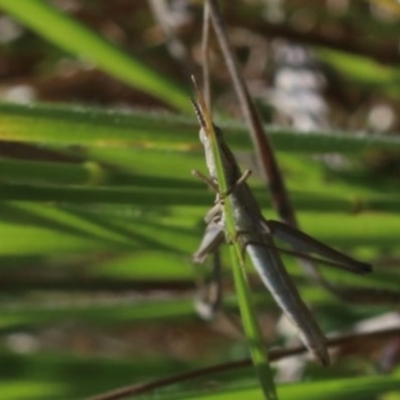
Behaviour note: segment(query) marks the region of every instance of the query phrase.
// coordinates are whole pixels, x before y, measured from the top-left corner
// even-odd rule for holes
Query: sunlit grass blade
[[[60,185],[66,184],[85,185],[98,185],[107,181],[108,173],[104,170],[100,164],[93,162],[72,163],[54,162],[31,161],[0,158],[0,169],[2,172],[3,179],[7,180],[16,181],[41,183],[45,182],[54,183]]]
[[[316,382],[306,382],[282,385],[277,387],[280,400],[347,400],[372,398],[389,392],[398,390],[400,383],[400,376],[369,376],[364,377],[324,380]],[[249,399],[262,400],[263,396],[259,389],[254,388],[248,389],[229,391],[212,394],[207,393],[203,395],[190,397],[193,400],[220,400],[228,398],[234,400],[244,400]]]
[[[10,376],[10,370],[4,367],[0,373],[2,381],[2,399],[6,400],[39,399],[44,400],[81,398],[122,385],[138,383],[159,377],[161,373],[167,375],[172,370],[177,373],[186,371],[188,366],[180,361],[173,362],[155,358],[150,361],[144,360],[123,360],[110,357],[95,357],[88,355],[84,357],[80,357],[73,354],[64,354],[60,356],[41,352],[34,354],[12,354],[2,351],[1,356],[7,366],[12,366],[14,374]],[[396,398],[397,387],[400,382],[398,376],[371,376],[340,379],[335,379],[331,381],[307,382],[282,385],[277,388],[281,398],[287,400],[298,399],[303,400],[308,399],[312,400],[321,399],[333,400],[340,399],[367,399],[379,397],[387,393],[389,398]],[[198,393],[201,389],[197,388],[188,392],[177,389],[173,391],[157,391],[157,398],[163,399],[182,398],[196,400],[220,400],[229,398],[235,400],[262,399],[262,392],[254,387],[242,389],[236,387],[215,393],[205,389],[203,393]],[[249,377],[245,370],[240,369],[223,380],[224,384],[228,384],[234,380]],[[142,399],[154,398],[154,394],[148,394],[137,398]],[[108,376],[100,382],[98,376]],[[87,371],[93,372],[88,375]]]
[[[384,89],[393,89],[393,84],[396,80],[398,75],[398,69],[380,63],[363,56],[347,53],[325,48],[317,48],[316,50],[318,55],[326,62],[330,64],[338,71],[352,79],[366,85],[381,87]]]
[[[7,224],[17,227],[21,227],[21,233],[25,228],[32,227],[36,227],[42,229],[52,230],[55,234],[59,232],[84,239],[95,239],[111,243],[116,240],[126,244],[130,243],[129,239],[121,235],[115,235],[108,230],[81,218],[77,217],[70,212],[60,209],[56,206],[37,204],[29,202],[19,203],[10,203],[2,202],[0,205],[0,219],[4,225],[0,225],[0,230],[4,228]],[[2,245],[9,239],[3,238]]]
[[[66,51],[95,63],[98,67],[124,82],[148,93],[185,112],[189,112],[189,105],[187,101],[187,96],[184,91],[156,72],[147,67],[107,40],[66,14],[61,12],[47,2],[40,0],[19,1],[9,0],[0,0],[0,7],[5,11],[45,38]]]
[[[160,356],[154,356],[149,359],[145,357],[138,357],[127,359],[99,356],[88,354],[83,357],[72,352],[65,352],[58,354],[43,350],[45,351],[36,351],[32,354],[20,354],[1,351],[0,356],[5,366],[0,369],[1,395],[1,400],[56,400],[86,399],[96,393],[109,390],[113,387],[124,385],[128,382],[137,383],[156,378],[161,374],[168,375],[171,371],[182,372],[192,366],[191,362],[179,360],[167,360]],[[165,400],[172,399],[171,394],[167,397],[161,397]],[[108,377],[100,380],[99,377]]]
[[[29,203],[15,204],[2,203],[0,207],[0,217],[2,222],[0,226],[0,234],[2,238],[0,242],[0,254],[12,254],[21,256],[25,254],[60,255],[74,252],[110,250],[133,250],[136,246],[133,238],[111,230],[62,210],[55,207]]]
[[[72,144],[102,147],[121,147],[134,146],[151,148],[187,150],[200,147],[197,139],[192,133],[198,127],[193,118],[165,113],[158,113],[135,110],[128,114],[116,111],[81,107],[57,106],[45,104],[23,105],[0,103],[0,139],[14,141],[38,143],[46,142],[50,144]],[[279,151],[302,153],[330,153],[334,152],[351,153],[378,149],[395,150],[400,149],[400,138],[395,135],[371,135],[338,131],[309,132],[301,135],[294,129],[267,126],[268,131],[274,146]],[[218,122],[221,129],[226,130],[232,147],[251,150],[251,143],[246,133],[245,125],[237,121],[225,121]]]
[[[74,144],[104,147],[123,147],[136,145],[142,147],[178,148],[193,144],[199,145],[190,136],[190,127],[195,128],[195,121],[186,117],[171,114],[140,111],[133,111],[129,113],[97,108],[52,105],[46,104],[22,105],[6,103],[0,103],[0,139],[5,140],[35,142],[44,142],[63,145],[68,144]]]
[[[133,208],[118,209],[114,213],[105,213],[100,209],[91,206],[89,210],[83,208],[25,202],[19,203],[0,203],[0,232],[2,239],[0,243],[0,254],[12,254],[16,255],[31,254],[41,254],[46,255],[57,254],[61,256],[80,252],[145,251],[152,250],[152,256],[156,255],[158,251],[164,251],[163,256],[147,261],[153,265],[160,265],[167,262],[166,253],[177,256],[187,266],[187,260],[182,256],[187,254],[187,248],[195,247],[196,241],[195,231],[191,231],[182,227],[173,228],[149,217],[143,216],[139,217]],[[162,275],[167,273],[162,269],[157,271]],[[140,263],[140,256],[136,261]]]

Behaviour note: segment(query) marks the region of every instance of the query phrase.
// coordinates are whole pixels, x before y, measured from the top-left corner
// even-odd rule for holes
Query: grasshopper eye
[[[200,128],[199,133],[199,138],[202,144],[204,145],[206,142],[206,134],[204,128]]]

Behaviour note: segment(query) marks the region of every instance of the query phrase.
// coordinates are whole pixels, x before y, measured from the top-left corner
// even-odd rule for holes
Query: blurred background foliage
[[[205,170],[202,149],[198,143],[197,126],[190,104],[190,73],[201,74],[202,1],[181,0],[53,0],[0,0],[0,355],[0,390],[2,399],[78,399],[122,386],[248,356],[245,341],[222,314],[207,322],[198,317],[193,301],[201,282],[210,280],[209,261],[204,267],[192,265],[191,258],[204,230],[203,215],[213,203],[213,194],[189,173],[194,168]],[[399,117],[400,77],[399,62],[400,4],[394,0],[347,1],[239,0],[225,3],[223,10],[244,76],[267,124],[304,231],[376,266],[373,274],[360,278],[328,269],[323,273],[335,283],[400,290],[399,262],[400,216],[400,162]],[[398,339],[349,346],[338,353],[332,367],[324,369],[314,363],[277,365],[277,380],[298,381],[292,385],[279,384],[281,398],[371,398],[398,399],[400,344]],[[366,306],[342,302],[319,287],[310,283],[289,256],[283,259],[325,332],[355,332],[365,326],[381,328],[400,325],[396,304]],[[218,117],[244,168],[255,170],[251,182],[268,218],[274,218],[268,193],[257,171],[235,96],[217,45],[212,39],[210,51],[213,99]],[[260,398],[253,370],[249,367],[158,390],[145,398]],[[250,268],[251,281],[265,339],[269,346],[296,342],[279,319],[279,311]],[[223,249],[224,308],[237,313],[228,256]]]

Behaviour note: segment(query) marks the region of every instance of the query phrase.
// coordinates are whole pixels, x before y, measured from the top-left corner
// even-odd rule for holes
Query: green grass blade
[[[133,303],[129,300],[123,301],[119,303],[111,302],[93,301],[83,305],[73,299],[69,302],[58,304],[54,302],[51,308],[45,300],[42,303],[38,301],[32,304],[20,303],[20,305],[14,304],[8,306],[4,304],[0,314],[0,329],[4,329],[19,325],[37,325],[44,324],[70,318],[85,321],[89,323],[99,325],[117,324],[156,320],[158,321],[167,320],[172,321],[194,316],[193,299],[186,299],[175,300],[161,300],[149,302],[147,301]]]
[[[166,79],[120,49],[66,14],[49,5],[46,1],[38,0],[19,1],[9,0],[0,0],[0,7],[5,11],[20,21],[35,32],[66,51],[80,57],[84,57],[97,65],[98,67],[124,82],[156,97],[184,112],[189,112],[190,107],[185,92]]]
[[[74,163],[54,162],[32,161],[9,159],[0,158],[0,169],[4,180],[41,183],[46,182],[54,183],[60,185],[66,185],[70,184],[77,185],[98,185],[107,181],[108,175],[99,163],[92,162]]]
[[[388,392],[398,390],[400,383],[400,376],[369,376],[365,377],[326,380],[315,382],[309,382],[290,384],[278,386],[278,393],[281,400],[336,400],[371,399]],[[210,400],[220,400],[228,398],[233,400],[262,399],[262,394],[259,389],[253,388],[250,389],[236,390],[228,392],[223,392],[190,397],[191,400],[199,399]]]
[[[147,187],[129,187],[125,188],[117,187],[97,187],[75,186],[56,186],[4,183],[0,183],[0,200],[42,201],[55,201],[77,203],[103,203],[126,204],[151,206],[186,205],[192,205],[205,204],[211,200],[209,194],[203,190],[191,189],[183,191],[183,189]]]
[[[72,144],[87,146],[96,146],[100,148],[137,146],[149,148],[176,149],[183,150],[200,148],[198,140],[192,132],[198,128],[195,119],[171,114],[140,111],[135,111],[130,114],[109,110],[79,107],[57,106],[45,104],[23,105],[0,103],[0,139],[11,141],[57,144],[61,145]],[[380,149],[394,151],[400,149],[400,138],[395,135],[372,135],[330,131],[324,132],[308,132],[305,136],[292,129],[267,126],[267,129],[277,150],[298,153],[331,152],[353,153],[368,150],[376,150]],[[228,132],[231,147],[243,150],[252,148],[244,125],[239,122],[223,121],[217,125]]]
[[[363,56],[352,54],[325,48],[317,48],[317,54],[326,62],[330,64],[338,71],[357,82],[373,86],[391,87],[398,77],[398,69],[385,65]]]
[[[254,366],[262,389],[266,399],[272,400],[277,398],[273,377],[273,373],[268,360],[268,355],[266,351],[250,292],[249,286],[245,270],[245,261],[242,250],[238,242],[234,241],[230,248],[231,259],[237,297],[244,330],[245,332]],[[223,166],[215,133],[210,119],[207,115],[208,123],[206,123],[208,131],[207,134],[211,137],[213,157],[215,160],[218,184],[220,193],[227,193],[229,189],[226,180]],[[224,203],[225,223],[228,237],[234,240],[236,233],[236,227],[233,209],[230,197]]]
[[[91,203],[127,204],[150,207],[157,206],[161,207],[178,205],[195,206],[210,205],[210,194],[204,191],[201,186],[184,189],[178,184],[183,181],[177,180],[177,186],[154,186],[150,181],[148,186],[141,185],[137,186],[107,186],[95,187],[91,186],[47,185],[27,183],[0,183],[0,201],[29,201],[33,202],[54,201],[84,204]],[[291,191],[294,203],[299,211],[334,213],[372,212],[398,212],[400,208],[400,201],[394,196],[361,196],[356,199],[344,196],[313,194],[305,194],[301,192]],[[260,188],[255,190],[256,196],[262,200],[263,208],[270,208],[272,204],[264,199],[264,190]]]

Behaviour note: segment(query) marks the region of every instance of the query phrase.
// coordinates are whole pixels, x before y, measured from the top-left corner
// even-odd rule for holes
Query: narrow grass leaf
[[[228,238],[233,241],[230,250],[235,285],[243,326],[245,332],[254,366],[262,389],[266,398],[270,400],[277,399],[272,370],[269,365],[268,356],[265,347],[252,300],[245,270],[245,262],[242,250],[238,242],[234,240],[236,233],[236,226],[234,216],[233,208],[229,195],[228,198],[224,203],[224,209],[225,221]],[[229,189],[226,180],[218,144],[212,121],[201,92],[198,92],[200,104],[204,114],[206,129],[205,134],[209,136],[212,144],[212,148],[213,158],[215,162],[219,189],[220,193],[228,193]]]
[[[292,384],[280,385],[277,387],[280,400],[347,400],[372,398],[396,390],[400,387],[400,377],[396,376],[369,376],[365,377],[323,380],[316,382],[304,382]],[[242,400],[251,399],[260,400],[264,398],[260,389],[252,388],[240,390],[239,389],[212,394],[208,393],[200,396],[187,397],[193,400],[220,400],[228,398],[234,400]]]
[[[172,149],[184,150],[201,148],[198,141],[191,133],[198,127],[192,118],[170,114],[139,111],[134,111],[128,114],[112,110],[96,109],[92,108],[48,105],[47,104],[23,105],[0,103],[0,139],[4,140],[65,145],[72,144],[102,147],[128,147]],[[400,149],[400,138],[395,135],[370,135],[370,134],[339,131],[317,131],[300,134],[292,129],[266,126],[274,146],[279,151],[302,153],[330,153],[334,152],[351,153],[381,149],[394,151]],[[251,149],[251,143],[246,132],[246,126],[240,122],[224,120],[217,124],[224,130],[228,131],[229,141],[234,148]]]
[[[111,298],[97,301],[88,297],[86,302],[84,303],[78,299],[65,300],[65,297],[60,299],[59,305],[55,296],[52,296],[52,301],[50,306],[48,300],[44,299],[42,303],[39,301],[27,304],[23,302],[19,304],[4,304],[0,313],[0,329],[4,329],[19,325],[39,325],[69,319],[79,320],[100,326],[104,325],[128,323],[143,321],[148,321],[177,320],[195,316],[192,298],[175,300],[141,301],[133,303],[131,298],[114,300]]]

